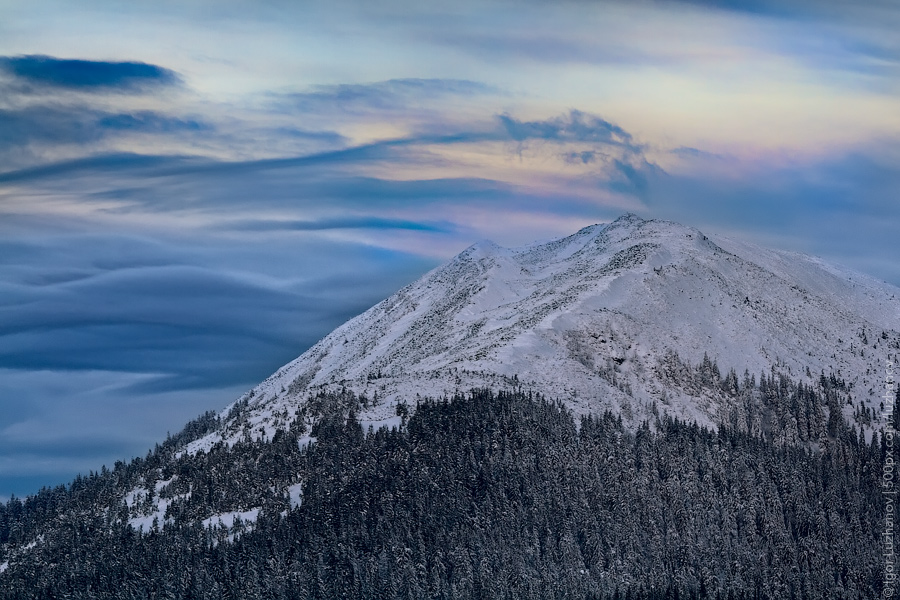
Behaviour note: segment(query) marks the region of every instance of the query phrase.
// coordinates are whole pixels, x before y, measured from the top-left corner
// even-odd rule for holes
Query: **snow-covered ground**
[[[137,486],[126,494],[124,500],[132,517],[128,519],[128,524],[135,529],[144,532],[149,532],[153,527],[154,521],[158,527],[162,527],[166,521],[165,517],[167,509],[175,500],[189,497],[191,492],[170,497],[161,497],[160,492],[174,481],[174,477],[167,480],[156,481],[152,493],[143,486]]]
[[[288,486],[288,493],[290,505],[291,509],[299,507],[302,503],[302,496],[303,492],[302,490],[303,482]]]
[[[233,528],[238,517],[243,524],[254,524],[258,517],[260,511],[259,507],[243,511],[234,511],[212,515],[201,522],[204,527],[221,527],[229,530]]]
[[[2,573],[9,568],[11,559],[14,563],[20,563],[24,561],[28,561],[28,555],[29,551],[35,548],[44,541],[44,536],[40,535],[35,539],[17,549],[11,549],[12,551],[9,559],[0,564],[0,573]]]
[[[191,492],[162,497],[160,493],[176,479],[174,478],[156,481],[151,488],[142,483],[126,493],[123,499],[131,516],[127,523],[136,530],[146,533],[157,527],[161,527],[172,519],[165,519],[166,512],[170,505],[177,500],[190,498]],[[231,531],[238,520],[244,525],[245,530],[250,530],[257,519],[261,508],[256,507],[246,510],[237,510],[214,514],[202,520],[201,524],[205,527],[219,528]],[[292,506],[299,506],[302,493],[300,483],[286,489]]]

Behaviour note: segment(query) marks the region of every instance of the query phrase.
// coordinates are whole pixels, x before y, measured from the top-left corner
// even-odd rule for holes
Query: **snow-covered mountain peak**
[[[249,396],[250,421],[259,435],[272,434],[281,415],[294,414],[318,390],[347,389],[377,400],[361,418],[373,424],[395,424],[397,402],[414,403],[416,396],[439,396],[478,387],[524,386],[566,402],[577,414],[610,409],[637,423],[659,404],[663,410],[714,426],[729,412],[728,399],[678,380],[671,370],[713,359],[721,371],[780,372],[813,383],[821,373],[837,373],[848,380],[864,405],[878,407],[878,368],[900,348],[900,313],[896,312],[900,289],[823,265],[818,259],[764,249],[722,238],[714,241],[695,229],[675,223],[626,215],[608,224],[589,226],[567,237],[511,250],[483,240],[340,327],[254,389]],[[223,437],[219,432],[195,443],[194,450]]]
[[[452,260],[475,260],[503,253],[507,250],[491,240],[487,239],[483,239],[474,243]]]

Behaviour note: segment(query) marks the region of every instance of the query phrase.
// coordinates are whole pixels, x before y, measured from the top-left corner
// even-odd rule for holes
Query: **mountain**
[[[647,220],[628,214],[607,225],[594,225],[561,239],[511,250],[483,240],[332,332],[297,359],[279,370],[243,397],[250,411],[240,416],[250,423],[253,437],[269,437],[284,424],[283,413],[294,414],[311,392],[346,389],[379,401],[358,416],[365,426],[397,426],[396,403],[414,404],[423,380],[434,397],[480,387],[523,387],[563,401],[577,415],[611,411],[635,426],[658,410],[714,428],[735,410],[733,398],[679,376],[686,366],[702,364],[705,355],[723,374],[733,368],[738,375],[779,372],[809,384],[832,372],[852,390],[855,405],[844,405],[844,417],[855,419],[863,407],[870,413],[880,409],[885,361],[900,350],[900,290],[866,276],[829,265],[811,256],[770,250],[724,238],[711,239],[696,229],[665,221]],[[189,446],[191,452],[222,440],[237,440],[238,427],[224,428]],[[871,433],[876,424],[866,416],[860,422]]]
[[[884,369],[900,355],[900,289],[807,256],[771,250],[724,238],[712,239],[687,226],[626,215],[607,225],[594,225],[561,239],[510,250],[482,241],[340,327],[219,413],[209,411],[146,455],[0,506],[0,600],[26,598],[633,598],[870,598],[888,595],[881,546],[886,519],[881,485],[883,465],[900,454],[885,434]]]

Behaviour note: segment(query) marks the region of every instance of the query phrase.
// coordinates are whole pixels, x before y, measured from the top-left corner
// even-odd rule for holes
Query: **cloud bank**
[[[43,55],[0,56],[0,72],[20,83],[42,88],[105,92],[138,92],[153,88],[178,85],[182,80],[174,71],[155,65],[139,62],[118,62],[66,59]]]

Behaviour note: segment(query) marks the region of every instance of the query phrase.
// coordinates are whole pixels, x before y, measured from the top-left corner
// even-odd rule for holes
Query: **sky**
[[[142,454],[205,410],[222,408],[340,324],[482,238],[510,247],[558,237],[631,211],[641,217],[667,219],[777,248],[807,252],[900,286],[900,6],[894,0],[550,1],[411,2],[163,1],[144,3],[0,0],[0,500],[68,482],[76,475]]]

